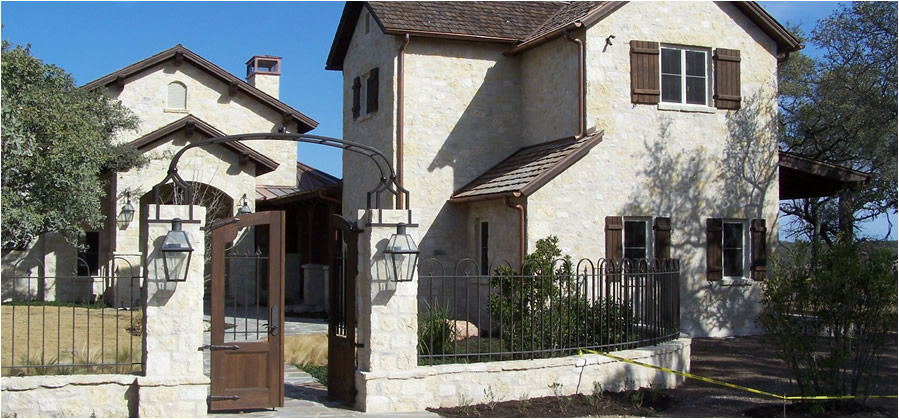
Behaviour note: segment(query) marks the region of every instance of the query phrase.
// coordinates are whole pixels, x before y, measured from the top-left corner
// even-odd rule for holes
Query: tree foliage
[[[25,247],[39,234],[57,231],[73,242],[84,228],[100,228],[103,222],[104,173],[127,170],[143,163],[144,159],[133,146],[113,143],[117,131],[137,129],[138,119],[118,101],[105,95],[102,89],[91,91],[78,88],[70,74],[31,55],[29,47],[14,46],[3,40],[2,48],[2,243],[4,249]]]
[[[839,232],[851,234],[858,224],[897,209],[897,9],[896,2],[854,2],[817,23],[809,38],[810,42],[824,51],[821,59],[813,59],[801,53],[794,53],[780,68],[779,78],[781,115],[784,128],[782,143],[783,150],[868,173],[872,178],[867,186],[853,191],[844,191],[839,197],[793,200],[780,205],[783,212],[799,219],[788,230],[794,236],[804,235],[811,240],[823,239],[830,244]],[[843,214],[844,226],[840,227],[839,199],[847,206]]]

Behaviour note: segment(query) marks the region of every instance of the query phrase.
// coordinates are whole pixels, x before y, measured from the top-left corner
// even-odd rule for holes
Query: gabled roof
[[[256,187],[256,201],[282,201],[292,198],[303,198],[308,195],[313,196],[317,195],[320,190],[323,193],[331,193],[338,190],[342,187],[342,181],[339,179],[324,172],[297,161],[297,182],[296,187],[274,186],[260,185]]]
[[[211,125],[192,115],[188,115],[183,118],[164,126],[130,142],[131,145],[138,149],[142,149],[156,142],[167,138],[171,135],[182,130],[190,132],[198,133],[208,138],[225,136],[226,134],[215,128]],[[255,175],[257,176],[274,171],[279,165],[276,161],[239,142],[231,142],[220,144],[224,147],[236,153],[243,158],[247,158],[256,165]]]
[[[179,43],[174,47],[104,76],[86,84],[81,88],[92,90],[102,86],[127,83],[128,79],[147,69],[170,60],[179,65],[185,60],[189,62],[229,85],[232,95],[239,91],[257,100],[278,112],[287,120],[295,121],[298,125],[298,132],[303,133],[308,132],[317,126],[318,122],[221,68],[191,51]]]
[[[520,149],[454,193],[448,202],[454,203],[510,197],[528,196],[542,187],[582,158],[597,144],[602,141],[603,131],[586,136],[578,141],[575,137],[569,137]]]
[[[584,26],[589,26],[611,14],[627,2],[600,1],[594,2],[410,2],[347,2],[337,29],[326,64],[327,70],[342,70],[345,57],[363,7],[367,8],[384,34],[456,39],[507,44],[511,47],[509,53],[513,55],[560,36],[566,32]],[[778,52],[789,52],[800,48],[800,42],[797,38],[754,2],[734,2],[735,6],[775,40],[778,46]]]

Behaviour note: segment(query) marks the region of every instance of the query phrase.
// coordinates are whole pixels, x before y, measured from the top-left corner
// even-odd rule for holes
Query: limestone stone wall
[[[702,2],[629,3],[587,30],[587,125],[606,132],[601,143],[579,162],[528,198],[529,219],[528,232],[529,249],[539,239],[554,233],[573,255],[588,255],[592,258],[604,257],[604,217],[612,215],[648,217],[671,217],[672,257],[682,259],[681,329],[694,336],[747,334],[759,332],[754,322],[758,312],[761,283],[750,281],[724,281],[712,284],[705,280],[705,219],[711,217],[735,219],[765,218],[768,226],[768,249],[774,249],[777,237],[778,194],[776,128],[776,63],[774,43],[730,4]],[[635,105],[630,102],[629,40],[643,40],[709,48],[728,48],[741,50],[742,110],[727,111],[710,108],[674,108],[668,105]],[[606,47],[605,38],[616,34],[613,46]]]
[[[468,364],[451,364],[435,366],[420,366],[413,369],[375,372],[357,372],[357,387],[364,398],[362,407],[366,413],[414,411],[421,411],[429,407],[451,407],[489,402],[488,393],[492,393],[496,402],[555,395],[553,385],[560,394],[592,394],[594,383],[599,383],[606,391],[620,391],[652,386],[657,389],[674,388],[685,380],[681,377],[649,368],[622,362],[598,355],[586,355],[537,360],[506,361]],[[612,354],[640,362],[686,372],[690,369],[690,338],[683,338],[663,344],[631,350],[613,352]]]
[[[136,417],[138,402],[137,377],[122,375],[81,375],[72,376],[3,377],[2,386],[2,413],[3,417]]]
[[[518,58],[502,56],[505,47],[490,44],[413,38],[407,50],[406,62],[405,171],[406,186],[412,193],[412,205],[420,214],[422,237],[420,245],[423,258],[436,257],[448,263],[454,263],[463,258],[475,256],[467,241],[460,239],[459,232],[469,230],[471,223],[466,204],[452,205],[446,203],[452,193],[521,147],[521,78]]]
[[[131,141],[190,114],[195,116],[227,134],[276,132],[283,122],[282,117],[277,111],[241,93],[230,97],[228,84],[189,63],[178,66],[171,60],[137,74],[120,90],[113,89],[109,91],[142,120],[138,132],[127,132],[120,135],[120,141]],[[280,163],[276,171],[260,176],[257,180],[258,184],[269,185],[296,185],[296,143],[281,141],[250,141],[245,144]],[[168,85],[174,82],[183,84],[187,91],[187,109],[168,108]],[[292,133],[296,128],[295,124],[287,127]]]
[[[345,140],[372,146],[384,153],[391,165],[395,168],[395,132],[396,58],[401,44],[398,37],[383,34],[374,22],[370,23],[369,32],[365,33],[365,21],[368,11],[363,9],[360,19],[348,50],[343,72],[343,136]],[[379,172],[376,165],[368,158],[357,153],[343,151],[343,214],[348,217],[355,217],[356,210],[366,208],[366,192],[373,190],[379,181]],[[376,112],[366,114],[354,119],[352,111],[353,101],[353,80],[370,72],[374,68],[378,68],[379,86],[378,108]],[[394,208],[394,203],[391,194],[381,193],[381,208]],[[361,101],[367,100],[362,96]]]
[[[562,37],[521,54],[522,94],[522,146],[531,145],[550,141],[576,134],[578,126],[578,86],[580,82],[578,76],[578,45]]]

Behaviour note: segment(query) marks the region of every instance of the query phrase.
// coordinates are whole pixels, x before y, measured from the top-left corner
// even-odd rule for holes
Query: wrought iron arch
[[[380,179],[377,185],[371,190],[367,192],[366,201],[366,209],[382,209],[380,203],[380,192],[389,192],[395,197],[402,193],[406,208],[408,208],[410,193],[399,184],[396,179],[396,174],[388,158],[379,150],[371,146],[344,140],[328,137],[304,134],[278,133],[249,133],[211,138],[186,145],[173,156],[166,176],[163,180],[153,187],[153,198],[155,203],[160,204],[159,188],[171,180],[175,187],[184,189],[187,202],[192,202],[193,196],[193,187],[179,175],[177,167],[179,160],[184,153],[193,148],[216,144],[221,144],[238,141],[269,140],[281,140],[323,145],[357,153],[366,156],[375,164],[379,171]],[[190,205],[190,218],[193,219],[193,209]]]

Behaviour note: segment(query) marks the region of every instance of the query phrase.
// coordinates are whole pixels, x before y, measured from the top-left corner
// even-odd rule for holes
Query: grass
[[[115,372],[115,367],[99,367],[94,364],[102,363],[139,363],[142,343],[140,333],[140,311],[102,309],[57,305],[51,306],[15,305],[3,304],[2,309],[2,339],[0,349],[3,375],[74,374]],[[118,366],[120,372],[132,373],[132,366]],[[4,368],[13,365],[28,366],[20,369]]]
[[[322,366],[307,366],[300,368],[309,374],[323,385],[328,387],[328,365]]]
[[[328,336],[324,333],[318,333],[316,334],[285,336],[285,362],[296,366],[309,374],[323,385],[328,386]]]

